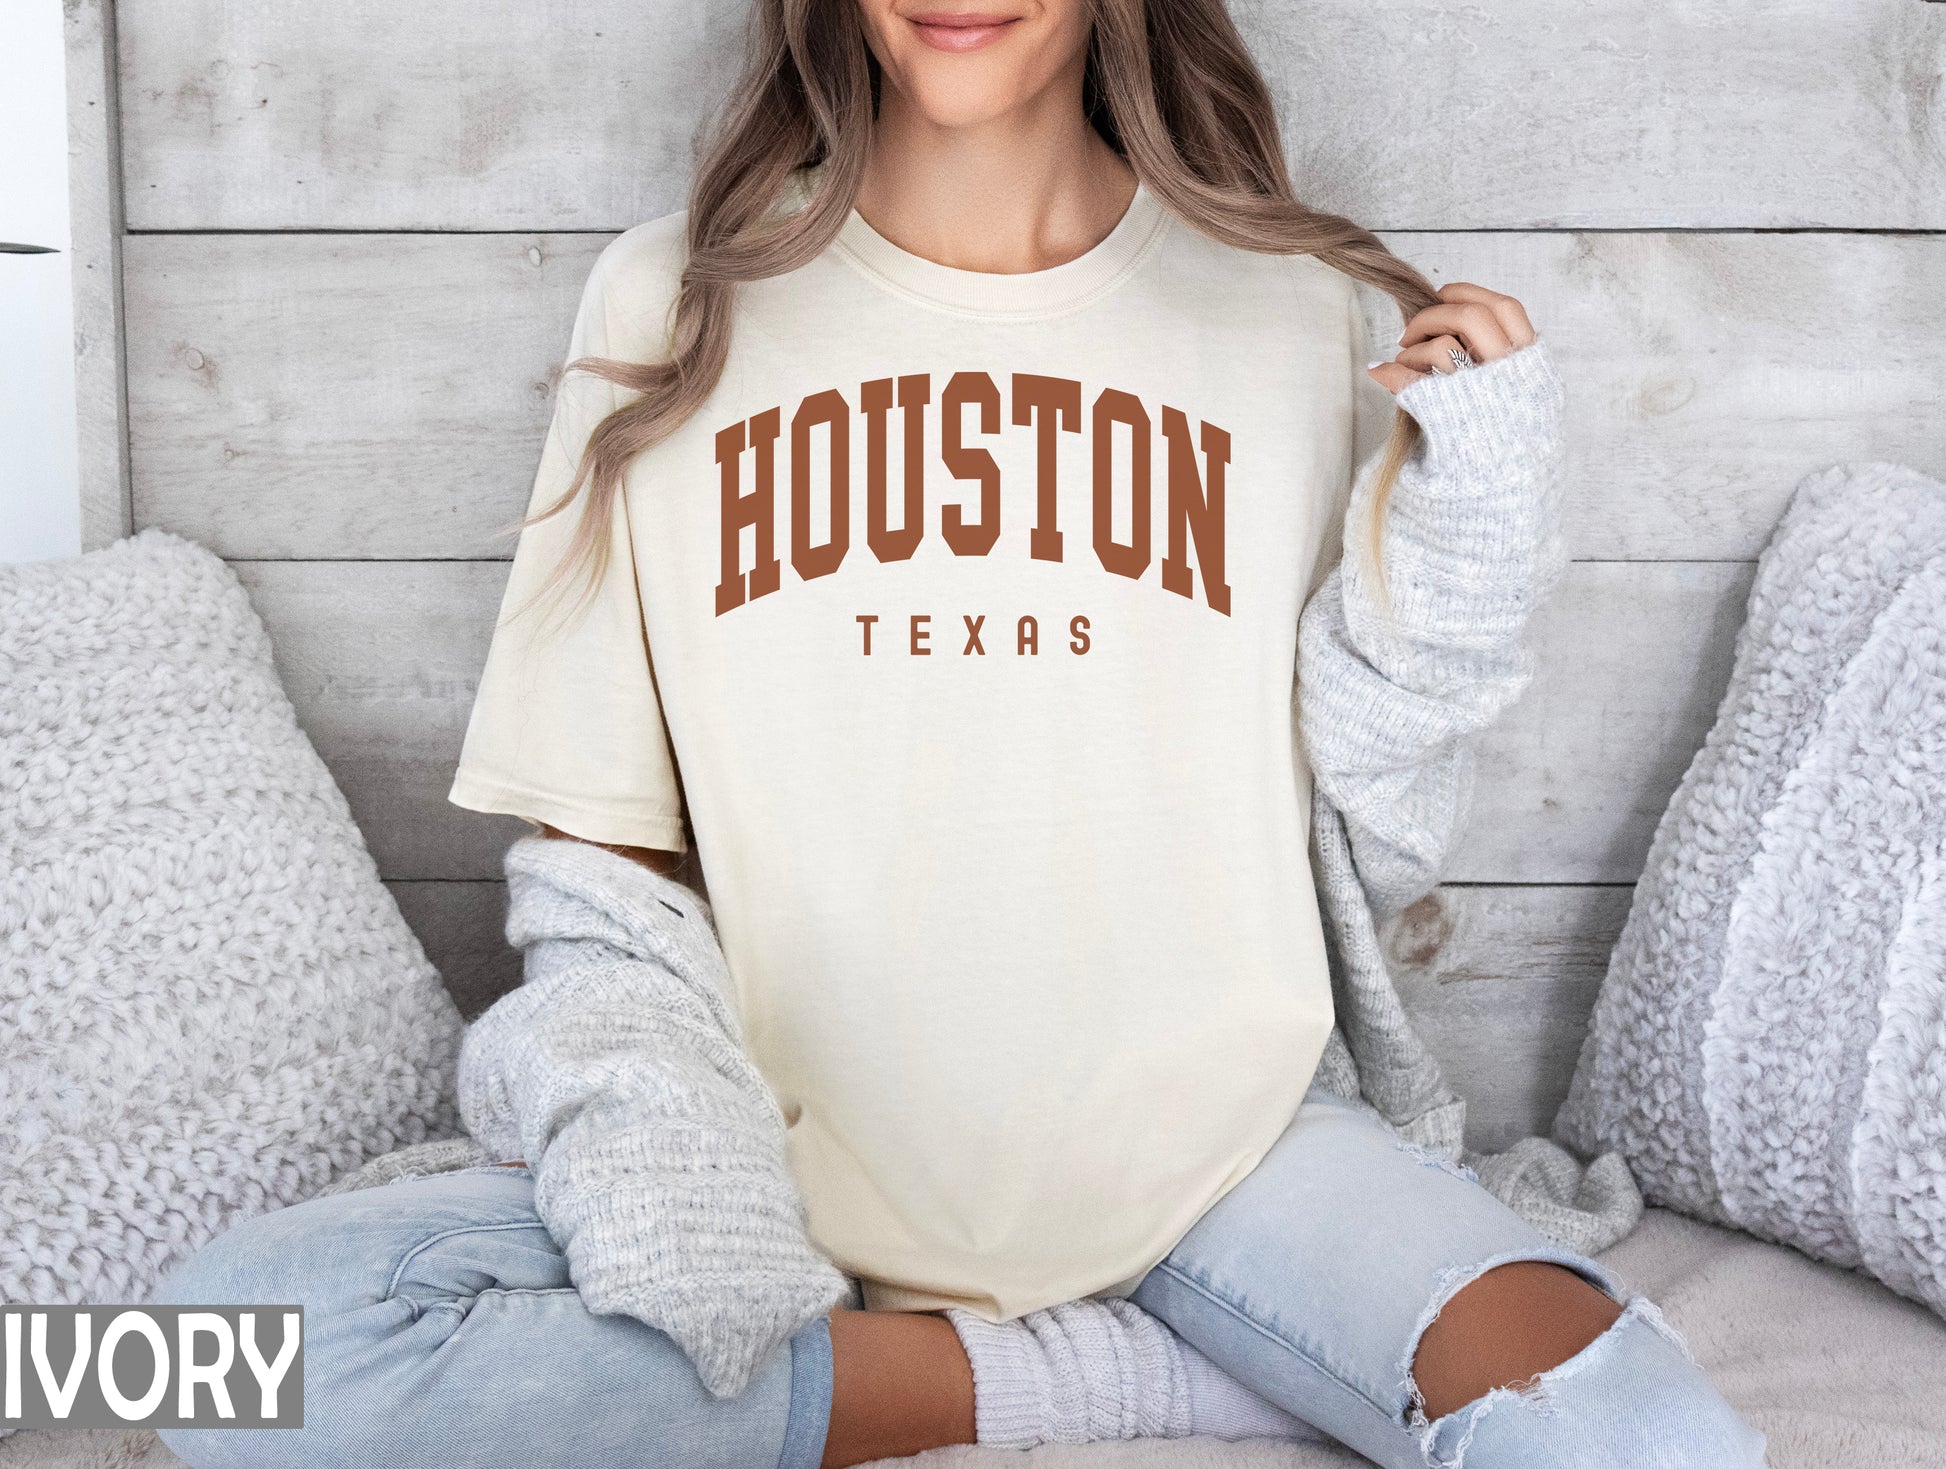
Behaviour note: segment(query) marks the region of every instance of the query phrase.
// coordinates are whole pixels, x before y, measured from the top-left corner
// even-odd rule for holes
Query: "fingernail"
[[[1366,364],[1367,371],[1386,364],[1391,359],[1379,358],[1371,361]]]

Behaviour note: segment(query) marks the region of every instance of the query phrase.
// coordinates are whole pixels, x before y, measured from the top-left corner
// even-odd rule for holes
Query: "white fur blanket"
[[[1746,1419],[1768,1436],[1770,1469],[1866,1469],[1946,1463],[1946,1323],[1861,1274],[1813,1262],[1797,1252],[1653,1208],[1633,1233],[1599,1257],[1662,1305],[1725,1395]],[[1189,1440],[1041,1449],[1029,1453],[968,1449],[939,1450],[900,1462],[915,1469],[1353,1469],[1367,1462],[1338,1447]],[[182,1469],[179,1462],[149,1433],[35,1432],[0,1441],[0,1469]]]

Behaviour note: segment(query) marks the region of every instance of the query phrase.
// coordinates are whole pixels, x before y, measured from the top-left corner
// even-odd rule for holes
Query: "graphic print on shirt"
[[[859,385],[856,409],[841,390],[830,387],[803,397],[790,415],[787,443],[783,407],[768,408],[716,431],[713,442],[720,475],[721,576],[714,593],[717,617],[781,590],[787,582],[777,540],[780,444],[788,456],[788,561],[800,582],[838,574],[858,557],[889,563],[911,558],[928,535],[936,534],[956,557],[984,557],[994,552],[1002,527],[1002,467],[981,440],[1003,433],[1003,391],[985,371],[957,371],[935,398],[931,373],[876,378]],[[1137,395],[1109,386],[1087,394],[1077,379],[1014,372],[1006,393],[1009,426],[1034,433],[1033,521],[1025,550],[1035,561],[1078,563],[1195,601],[1226,617],[1231,614],[1231,588],[1225,579],[1225,472],[1232,456],[1229,432],[1164,403],[1154,415]],[[1063,526],[1059,520],[1059,435],[1084,435],[1092,484],[1087,527]],[[936,522],[929,519],[926,490],[929,444],[952,479],[969,487],[966,499],[937,506]],[[866,514],[862,539],[852,534],[853,447],[862,421]],[[1039,622],[1030,614],[1019,617],[1006,650],[1027,656],[1040,652]],[[916,613],[898,646],[912,655],[933,653],[930,616]],[[986,613],[966,613],[963,654],[986,655]],[[872,638],[879,614],[859,613],[857,650],[868,656],[886,649],[891,640]],[[825,468],[829,510],[821,540],[814,519],[814,479]],[[1156,561],[1152,527],[1159,457],[1164,518],[1163,555]],[[1091,645],[1087,617],[1069,619],[1067,651],[1084,654]],[[888,419],[899,413],[904,447],[897,467],[890,462]],[[1124,539],[1115,530],[1118,517],[1130,527]]]

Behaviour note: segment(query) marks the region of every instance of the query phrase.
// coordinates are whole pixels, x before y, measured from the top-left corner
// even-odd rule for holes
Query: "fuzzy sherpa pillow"
[[[1646,1198],[1867,1273],[1946,1316],[1946,485],[1899,465],[1840,464],[1804,479],[1761,559],[1718,719],[1662,817],[1553,1135],[1571,1149],[1622,1151]]]
[[[0,1222],[0,1303],[139,1303],[163,1274],[232,1221],[300,1200],[379,1153],[458,1130],[453,1076],[462,1024],[438,977],[381,881],[339,789],[298,724],[272,665],[270,642],[242,587],[222,560],[194,543],[153,528],[78,558],[0,567]]]

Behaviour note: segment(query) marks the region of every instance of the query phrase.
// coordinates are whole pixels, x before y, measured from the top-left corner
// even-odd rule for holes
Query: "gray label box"
[[[303,1307],[275,1304],[242,1306],[0,1306],[0,1427],[21,1429],[167,1427],[301,1427],[303,1423]]]

